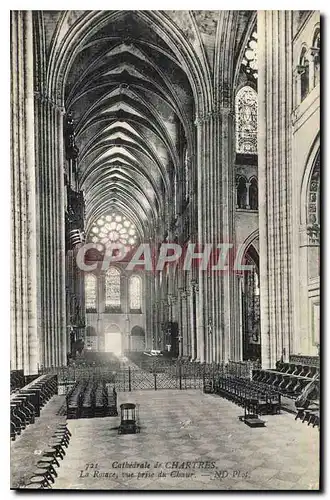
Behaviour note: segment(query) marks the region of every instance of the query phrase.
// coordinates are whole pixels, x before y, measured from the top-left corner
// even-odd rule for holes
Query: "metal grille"
[[[159,374],[155,374],[155,386],[156,390],[161,389],[181,389],[181,381],[180,377],[175,376],[175,375],[164,373],[157,373]]]
[[[136,390],[155,389],[155,374],[138,370],[130,370],[131,378],[131,390]]]
[[[185,362],[174,360],[167,361],[163,360],[151,360],[143,364],[144,368],[138,367],[124,367],[119,365],[115,366],[111,365],[105,366],[52,367],[40,370],[40,374],[47,373],[56,373],[58,377],[58,382],[60,393],[65,394],[69,388],[71,388],[75,382],[86,379],[101,380],[107,383],[113,384],[119,392],[123,392],[135,390],[149,390],[172,389],[184,390],[187,389],[204,389],[206,383],[213,386],[219,375],[230,374],[249,379],[251,379],[252,371],[258,364],[250,362],[232,362],[216,364],[205,364]]]
[[[114,384],[117,391],[118,392],[124,392],[129,391],[131,390],[130,381],[129,371],[127,370],[121,370],[116,373]]]

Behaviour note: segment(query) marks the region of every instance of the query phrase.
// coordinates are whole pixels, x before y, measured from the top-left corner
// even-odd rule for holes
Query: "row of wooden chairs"
[[[268,387],[260,386],[256,385],[248,379],[227,375],[216,377],[213,382],[213,392],[234,402],[240,406],[245,407],[248,411],[257,415],[275,414],[281,412],[281,395],[277,392],[272,390]]]
[[[38,378],[31,383],[24,387],[18,392],[11,396],[10,403],[11,439],[15,440],[17,435],[20,435],[23,430],[30,424],[35,423],[35,418],[40,416],[41,409],[54,394],[57,394],[57,375],[45,375]]]
[[[51,489],[57,475],[57,470],[60,466],[60,460],[63,460],[66,453],[65,448],[68,448],[71,436],[71,434],[65,423],[60,423],[56,428],[49,442],[49,447],[44,450],[42,455],[36,465],[34,472],[25,488],[30,489]]]
[[[66,396],[67,408],[67,419],[78,418],[88,418],[110,416],[117,416],[117,394],[114,387],[112,393],[108,394],[106,383],[103,381],[96,381],[93,379],[78,382],[70,391]]]
[[[319,372],[319,369],[315,366],[299,364],[291,362],[286,362],[278,361],[276,364],[276,371],[287,374],[305,377],[312,378]]]
[[[297,411],[295,419],[296,420],[300,419],[303,423],[307,421],[308,427],[310,424],[314,428],[315,426],[320,427],[320,412],[319,405],[312,405],[311,407],[307,408],[297,408]]]
[[[67,409],[67,418],[69,419],[76,418],[80,417],[82,402],[83,395],[88,383],[88,380],[81,380],[75,384],[73,388],[69,391],[66,397]]]
[[[310,381],[310,378],[298,376],[299,375],[289,374],[283,373],[270,370],[254,370],[252,378],[254,382],[261,382],[275,389],[287,397],[295,399],[301,394],[303,390]]]

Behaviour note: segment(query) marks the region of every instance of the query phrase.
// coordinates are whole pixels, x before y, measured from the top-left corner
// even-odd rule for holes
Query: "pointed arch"
[[[56,39],[53,43],[48,70],[48,84],[47,93],[60,101],[60,105],[64,104],[66,76],[73,61],[79,50],[79,46],[90,33],[95,33],[110,21],[114,22],[123,15],[123,11],[86,11],[79,17],[70,30],[61,37],[61,26],[65,26],[66,18],[70,15],[70,11],[66,11],[58,27]],[[191,85],[196,106],[204,110],[211,110],[212,96],[212,91],[205,60],[203,65],[190,44],[185,38],[180,30],[166,14],[166,12],[158,11],[134,11],[135,16],[144,20],[165,42],[173,52],[182,65]]]

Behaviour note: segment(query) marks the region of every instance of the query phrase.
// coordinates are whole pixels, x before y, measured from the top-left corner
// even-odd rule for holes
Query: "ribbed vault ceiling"
[[[121,213],[134,223],[141,239],[152,237],[154,226],[163,219],[166,200],[173,200],[175,172],[179,171],[183,147],[191,131],[194,115],[192,92],[186,75],[181,68],[180,62],[166,44],[143,19],[133,12],[123,11],[121,16],[84,40],[67,75],[66,94],[66,109],[73,113],[76,124],[76,140],[80,151],[78,168],[80,189],[85,190],[87,226],[87,233],[97,218],[111,211]]]

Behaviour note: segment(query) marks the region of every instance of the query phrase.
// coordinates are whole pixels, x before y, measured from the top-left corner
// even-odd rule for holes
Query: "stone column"
[[[182,329],[181,332],[182,340],[181,338],[182,344],[182,356],[184,357],[188,357],[189,353],[188,336],[188,320],[187,299],[187,293],[184,289],[181,293],[181,325]]]
[[[193,329],[191,311],[191,293],[190,289],[186,289],[186,313],[187,335],[187,355],[191,360],[192,356],[192,335]]]
[[[38,261],[39,274],[38,283],[40,302],[40,340],[43,346],[41,363],[46,366],[66,364],[68,333],[66,326],[66,294],[65,290],[66,282],[65,272],[66,260],[73,277],[76,268],[75,259],[73,252],[65,259],[65,193],[63,164],[64,160],[63,145],[63,118],[64,110],[51,100],[40,92],[36,92],[34,97],[35,119],[36,123],[35,132],[35,159],[38,196],[39,244],[40,251]],[[74,278],[68,288],[73,291],[76,284]],[[81,297],[81,291],[79,287],[78,296]]]
[[[258,160],[259,182],[259,219],[260,241],[260,299],[262,367],[274,369],[276,361],[283,357],[287,361],[290,350],[290,338],[292,334],[291,287],[291,262],[292,256],[291,233],[292,197],[290,180],[292,171],[291,158],[291,132],[290,114],[292,110],[292,68],[290,62],[292,58],[292,41],[291,37],[292,19],[292,11],[258,11],[258,58],[259,62],[258,83]]]
[[[153,327],[153,297],[152,282],[152,278],[149,273],[145,273],[142,282],[142,287],[143,285],[142,292],[143,293],[142,300],[142,311],[145,315],[146,319],[145,326],[145,349],[151,349],[150,344],[151,346],[151,339]]]
[[[66,287],[65,264],[65,196],[64,173],[64,155],[63,132],[63,125],[64,109],[60,108],[57,108],[57,123],[58,137],[57,144],[58,166],[57,174],[58,178],[58,190],[57,194],[58,200],[58,233],[59,237],[58,242],[58,257],[60,264],[58,268],[59,286],[59,335],[60,339],[59,343],[60,347],[60,352],[59,365],[66,365],[67,361],[67,331],[68,333],[66,322]]]
[[[320,49],[317,47],[312,47],[308,50],[310,50],[310,57],[312,68],[311,66],[311,71],[310,71],[312,79],[310,82],[311,87],[309,88],[313,88],[318,84],[319,80],[319,72],[318,75],[318,81],[316,81],[316,75],[315,71],[316,65],[315,59],[317,58],[319,62],[320,54]]]
[[[310,90],[314,88],[314,70],[315,72],[314,66],[315,66],[314,62],[314,58],[315,52],[312,47],[309,47],[307,54],[307,56],[309,63],[309,88]]]
[[[233,131],[234,127],[232,103],[229,99],[228,102],[221,102],[215,110],[200,116],[196,119],[198,150],[198,240],[204,249],[205,244],[211,244],[214,250],[218,244],[227,243],[233,243],[234,186],[233,173]],[[234,326],[234,303],[232,254],[229,253],[228,272],[214,271],[210,268],[199,272],[198,281],[199,290],[198,301],[199,312],[198,317],[199,331],[198,340],[200,361],[215,357],[214,361],[227,360],[230,354],[231,346],[231,337]],[[207,325],[210,320],[212,324],[212,339],[208,333]],[[214,346],[214,350],[210,349],[210,345]]]
[[[105,327],[104,323],[105,301],[105,273],[100,273],[98,277],[97,286],[98,284],[97,305],[97,327],[98,343],[100,351],[105,351]]]
[[[152,348],[155,349],[157,349],[159,333],[160,331],[160,322],[159,301],[157,300],[155,300],[155,305],[154,303],[155,309],[155,319],[156,317],[155,324],[155,328],[153,334]]]
[[[237,276],[236,282],[237,286],[237,324],[235,342],[235,349],[233,353],[233,360],[239,361],[243,359],[243,320],[244,322],[243,315],[242,293],[243,283],[243,276]]]
[[[38,309],[38,295],[37,291],[38,275],[38,253],[36,175],[35,154],[34,119],[33,44],[33,27],[31,11],[11,11],[11,18],[11,170],[12,174],[11,183],[12,222],[11,243],[12,254],[11,261],[11,369],[23,369],[25,375],[36,374],[40,361],[39,354]]]
[[[131,346],[130,339],[130,332],[129,309],[129,297],[128,282],[128,278],[125,274],[121,274],[121,298],[122,310],[125,315],[125,331],[123,332],[122,347],[123,351],[130,350]]]
[[[195,330],[196,324],[196,283],[193,279],[191,282],[191,287],[189,296],[190,302],[190,313],[191,335],[191,358],[193,361],[197,359],[197,355],[196,328]]]
[[[249,209],[250,209],[250,188],[251,184],[250,182],[246,182],[246,207],[244,208]]]
[[[196,338],[197,336],[196,357],[196,361],[203,363],[205,360],[205,343],[204,338],[203,315],[203,304],[201,299],[201,295],[199,292],[199,286],[197,283],[195,288],[196,294],[195,293],[196,300],[196,327],[197,333]]]
[[[301,75],[304,70],[304,68],[299,65],[298,65],[294,68],[293,73],[293,80],[295,83],[294,105],[294,107],[298,107],[301,102]]]

